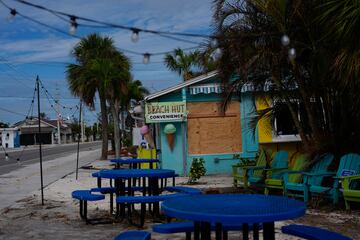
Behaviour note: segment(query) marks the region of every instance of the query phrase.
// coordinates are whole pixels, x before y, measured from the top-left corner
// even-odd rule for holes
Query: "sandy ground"
[[[78,189],[88,189],[96,186],[96,179],[91,177],[91,173],[97,170],[85,169],[81,169],[79,173],[79,179],[75,181],[75,175],[71,174],[51,184],[44,190],[45,196],[45,206],[41,205],[40,197],[38,191],[32,193],[31,195],[20,200],[11,206],[1,210],[0,215],[0,239],[14,240],[27,239],[49,239],[53,240],[72,239],[111,239],[118,234],[123,231],[137,228],[129,226],[126,221],[110,224],[88,225],[81,221],[78,213],[79,209],[79,205],[78,201],[71,198],[71,191]],[[310,209],[304,217],[292,221],[280,222],[276,223],[277,239],[299,239],[287,236],[280,233],[281,226],[291,223],[299,223],[327,228],[327,229],[338,232],[358,240],[360,239],[360,211],[355,211],[348,213],[343,210],[332,209],[331,205],[327,205],[317,210]],[[232,187],[232,177],[224,175],[201,177],[201,184],[192,186],[202,189],[205,192],[223,192],[236,191]],[[89,217],[109,217],[109,203],[108,198],[103,201],[89,203]],[[185,234],[174,234],[168,235],[152,233],[152,239],[185,239]],[[96,161],[93,166],[97,168],[109,168],[108,161]],[[144,229],[151,231],[151,227],[155,223],[148,217]],[[187,178],[179,177],[176,184],[186,184]],[[241,239],[236,233],[229,233],[229,239]]]

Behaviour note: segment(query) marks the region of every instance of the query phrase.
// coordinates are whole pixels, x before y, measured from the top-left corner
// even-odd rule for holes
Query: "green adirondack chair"
[[[360,202],[360,175],[355,175],[351,176],[345,176],[342,181],[343,193],[345,204],[347,210],[350,210],[350,202]]]
[[[271,175],[272,173],[273,178],[278,179],[276,178],[281,178],[282,174],[283,173],[276,172],[281,169],[282,170],[287,169],[288,165],[288,152],[286,151],[280,151],[276,153],[271,163],[271,167],[272,168],[268,169],[265,167],[252,167],[248,168],[248,175],[247,173],[249,185],[250,184],[251,185],[257,186],[264,185],[264,179],[267,173],[272,172]]]
[[[303,154],[297,153],[291,158],[293,158],[292,163],[288,170],[286,170],[282,169],[277,172],[281,171],[283,174],[281,178],[275,178],[272,176],[268,176],[270,177],[265,180],[265,187],[264,194],[268,196],[270,189],[279,189],[284,190],[284,179],[285,173],[293,173],[298,172],[303,170],[307,161],[306,156]],[[288,177],[287,176],[287,181],[294,183],[298,183],[301,179],[301,175],[297,174],[293,174]],[[283,194],[285,194],[285,191],[283,191]]]
[[[254,163],[255,163],[253,166],[235,165],[232,166],[233,182],[235,187],[242,187],[247,188],[248,186],[248,180],[247,176],[248,176],[247,172],[249,167],[265,167],[266,165],[266,159],[268,154],[266,150],[264,149],[263,148],[260,152],[260,153],[257,158],[258,159],[254,159]]]
[[[330,172],[318,173],[314,174],[308,173],[304,174],[305,178],[305,182],[309,185],[309,191],[311,195],[322,195],[331,199],[332,199],[334,204],[338,203],[341,192],[340,191],[340,181],[344,179],[346,176],[353,175],[360,173],[360,155],[352,153],[349,153],[341,157],[339,166],[337,172]],[[334,182],[332,186],[327,187],[320,185],[311,185],[311,178],[320,176],[328,176],[333,178]]]
[[[294,171],[290,172],[284,172],[284,183],[283,187],[284,187],[283,191],[285,196],[299,197],[303,198],[304,202],[308,202],[309,198],[309,192],[308,185],[304,181],[303,175],[303,171]],[[310,168],[308,172],[313,174],[326,172],[329,166],[334,158],[333,154],[327,153],[315,157],[315,164]],[[311,185],[318,186],[322,183],[324,176],[315,176],[308,180],[310,180],[309,184]]]

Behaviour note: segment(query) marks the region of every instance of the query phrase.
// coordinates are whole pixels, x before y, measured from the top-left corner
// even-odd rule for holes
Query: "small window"
[[[289,109],[285,102],[277,102],[275,108],[276,109],[274,114],[275,120],[275,134],[278,135],[294,135],[298,133]],[[297,113],[299,108],[297,103],[295,102],[296,103],[292,103],[294,109]]]

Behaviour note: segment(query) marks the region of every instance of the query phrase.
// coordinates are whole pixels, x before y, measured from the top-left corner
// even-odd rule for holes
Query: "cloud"
[[[137,0],[105,0],[101,1],[95,0],[63,0],[59,1],[35,0],[32,2],[49,8],[93,19],[141,28],[165,31],[204,33],[209,34],[211,30],[210,25],[212,17],[212,0],[166,0],[153,0],[149,1]],[[19,70],[25,71],[33,75],[40,75],[49,90],[53,92],[55,79],[59,82],[63,96],[70,96],[68,91],[64,73],[64,66],[50,67],[43,65],[28,64],[34,62],[50,62],[57,61],[66,62],[73,61],[69,53],[78,40],[31,22],[16,15],[15,22],[0,25],[0,55],[15,64],[21,62],[26,64],[16,65]],[[113,37],[117,47],[140,52],[158,52],[171,51],[177,47],[186,48],[194,45],[164,38],[156,35],[141,32],[139,42],[134,43],[130,40],[131,32],[118,29],[110,29],[88,28],[79,26],[78,35],[84,36],[94,31]],[[132,73],[135,79],[139,79],[152,92],[179,83],[182,78],[175,73],[171,72],[161,63],[163,59],[163,55],[151,56],[150,64],[146,65],[140,64],[143,57],[126,53],[134,63]],[[37,20],[66,31],[69,29],[69,24],[58,18],[46,12],[28,7],[11,0],[5,0],[6,3],[20,12]],[[21,85],[21,90],[18,82],[9,80],[18,74],[13,71],[11,76],[1,76],[0,89],[11,89],[11,94],[22,96],[27,93],[25,87]],[[10,11],[0,6],[0,16],[7,16]],[[181,37],[191,41],[202,42],[204,39]],[[20,107],[24,102],[18,102],[15,107]],[[48,109],[47,103],[44,101],[44,108]],[[5,99],[0,99],[0,104],[4,103]],[[8,79],[9,84],[2,84]],[[7,99],[6,104],[12,101]],[[71,100],[76,104],[76,100]]]

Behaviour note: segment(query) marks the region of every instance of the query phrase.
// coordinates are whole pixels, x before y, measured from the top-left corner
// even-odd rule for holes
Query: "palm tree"
[[[178,48],[177,47],[172,54],[169,53],[165,55],[165,64],[169,70],[176,72],[180,75],[181,75],[184,81],[188,80],[194,77],[194,71],[193,71],[195,67],[199,66],[200,52],[196,51],[192,52],[188,54],[184,53],[182,49]]]
[[[107,59],[114,55],[116,50],[112,39],[108,37],[102,37],[97,34],[91,34],[85,38],[83,38],[76,45],[71,52],[77,63],[75,64],[69,64],[66,71],[69,88],[73,95],[77,96],[88,106],[92,108],[94,107],[94,101],[97,92],[99,94],[102,126],[102,150],[101,159],[107,159],[108,143],[108,134],[107,127],[108,123],[106,105],[106,88],[108,83],[104,81],[103,77],[107,70],[102,70],[103,75],[97,75],[99,66],[101,61],[103,61],[98,59]]]
[[[312,153],[331,149],[339,154],[349,151],[359,151],[359,146],[351,143],[360,142],[360,127],[355,123],[360,121],[360,104],[357,97],[359,90],[359,51],[358,38],[355,33],[359,31],[359,5],[353,1],[300,1],[256,0],[232,1],[216,0],[214,17],[219,45],[223,51],[219,63],[220,75],[226,87],[225,104],[233,93],[245,83],[252,83],[255,89],[260,89],[266,85],[273,87],[266,93],[274,99],[280,99],[285,102],[301,138],[306,151]],[[304,116],[299,119],[297,112],[291,103],[296,98],[304,108]],[[274,107],[258,113],[258,118],[271,115],[277,109]],[[282,45],[280,39],[285,33],[290,39],[290,45]],[[288,53],[291,48],[296,49],[296,55],[289,58]],[[234,82],[228,81],[234,74],[241,76]]]
[[[121,146],[121,140],[119,124],[119,116],[120,112],[121,100],[124,96],[126,96],[128,92],[128,88],[127,83],[130,81],[131,77],[129,69],[130,69],[130,61],[122,52],[117,52],[113,60],[115,63],[114,70],[108,90],[108,98],[110,105],[111,112],[113,117],[114,132],[115,150],[115,156],[120,158]]]

